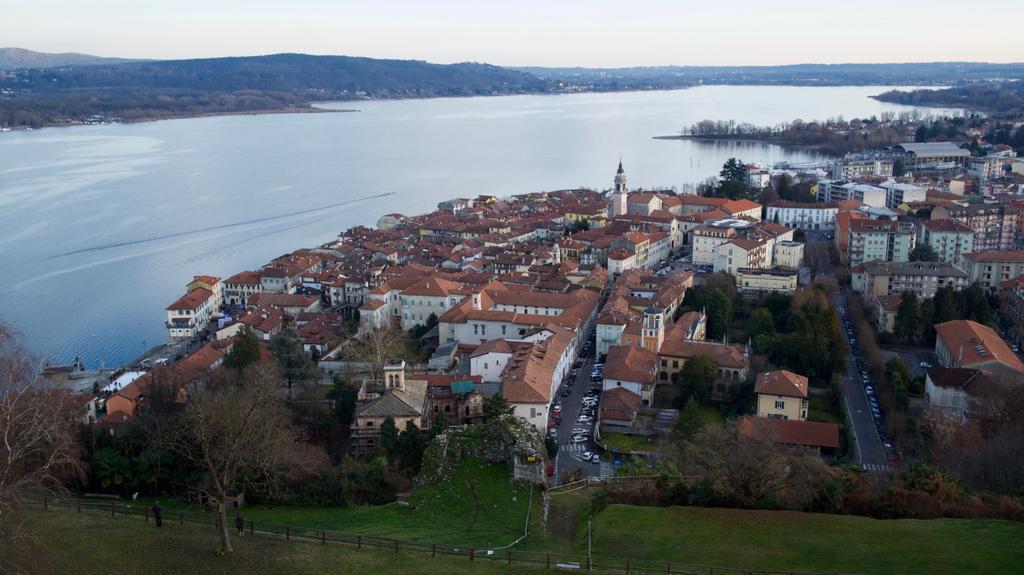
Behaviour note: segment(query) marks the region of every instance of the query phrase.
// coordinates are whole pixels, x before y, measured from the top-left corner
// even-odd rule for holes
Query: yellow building
[[[780,419],[806,421],[807,417],[808,405],[808,378],[785,370],[779,370],[758,374],[755,389],[757,396],[757,416],[772,419]]]

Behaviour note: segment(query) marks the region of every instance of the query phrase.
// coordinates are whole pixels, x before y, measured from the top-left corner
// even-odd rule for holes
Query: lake
[[[252,115],[174,120],[124,125],[68,127],[0,134],[0,316],[26,335],[30,348],[53,362],[67,362],[79,353],[89,366],[122,364],[166,338],[164,308],[182,294],[186,283],[196,274],[227,275],[256,267],[283,253],[329,241],[351,225],[373,223],[388,211],[414,214],[429,211],[442,199],[482,194],[507,195],[580,186],[608,189],[621,156],[631,187],[684,186],[713,176],[728,157],[737,156],[748,162],[809,161],[822,158],[813,152],[760,144],[653,140],[703,119],[732,119],[758,124],[773,124],[794,119],[854,118],[912,109],[869,99],[887,87],[773,87],[711,86],[677,91],[392,101],[326,104],[325,108],[360,108],[356,113]],[[364,201],[359,199],[390,192],[391,196]]]

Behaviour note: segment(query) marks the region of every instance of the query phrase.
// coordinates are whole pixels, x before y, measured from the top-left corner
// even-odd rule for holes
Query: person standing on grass
[[[155,502],[152,508],[153,516],[154,514],[155,523],[158,528],[162,526],[162,508],[160,505],[159,501],[155,501]]]
[[[240,511],[237,500],[235,503],[234,501],[235,513],[235,524],[238,531],[239,536],[242,536],[244,532],[244,519]]]

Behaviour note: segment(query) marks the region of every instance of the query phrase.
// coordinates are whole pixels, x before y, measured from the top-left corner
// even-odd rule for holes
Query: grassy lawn
[[[243,508],[243,515],[246,520],[273,524],[299,526],[394,538],[403,540],[472,545],[483,548],[507,545],[522,535],[530,499],[530,489],[511,484],[508,468],[502,464],[488,464],[475,460],[461,460],[451,481],[417,488],[403,501],[380,506],[354,507],[306,507],[284,506],[275,507],[249,506]],[[186,508],[181,502],[161,500],[162,506],[169,511]]]
[[[136,517],[111,519],[101,513],[89,512],[78,514],[64,510],[33,514],[30,518],[30,526],[38,535],[40,544],[45,551],[36,553],[29,572],[44,575],[80,574],[85,575],[189,575],[196,574],[241,575],[276,575],[381,574],[423,575],[525,573],[543,573],[544,569],[521,565],[506,566],[500,560],[491,562],[451,556],[430,557],[429,553],[403,552],[396,554],[379,548],[358,550],[351,546],[294,541],[289,542],[271,537],[234,537],[235,552],[228,556],[217,555],[219,540],[212,528],[169,522],[160,530]],[[10,551],[0,546],[0,558]]]
[[[700,417],[702,422],[705,426],[707,425],[721,423],[725,421],[726,417],[718,407],[711,405],[705,405],[701,404],[699,409],[700,411]]]
[[[939,574],[968,573],[1024,573],[1024,524],[993,520],[881,520],[859,517],[772,511],[754,511],[679,507],[659,508],[611,505],[596,517],[593,532],[594,555],[624,556],[746,569],[863,573]]]
[[[811,395],[809,399],[808,416],[808,420],[813,421],[840,424],[841,422],[839,416],[831,410],[831,406],[827,397],[823,396]]]
[[[611,432],[602,432],[601,437],[601,443],[607,448],[628,451],[646,451],[652,449],[654,445],[650,437],[641,435],[631,435],[623,433]]]

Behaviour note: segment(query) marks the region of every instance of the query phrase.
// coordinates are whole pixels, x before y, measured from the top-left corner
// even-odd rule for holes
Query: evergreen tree
[[[697,401],[691,396],[679,414],[678,418],[673,426],[672,433],[672,439],[677,444],[691,439],[702,430],[704,426]]]
[[[939,261],[938,255],[930,244],[922,242],[917,244],[915,248],[910,255],[910,261],[916,261],[935,262]]]
[[[381,423],[379,434],[380,434],[380,447],[388,459],[393,461],[396,454],[399,436],[399,432],[393,418],[389,416]]]
[[[952,286],[948,284],[937,291],[933,299],[934,309],[932,322],[937,325],[942,323],[960,318],[961,316],[958,308],[956,294]]]
[[[500,393],[493,396],[484,403],[484,418],[489,421],[502,415],[509,415],[513,413],[514,407]]]
[[[408,476],[414,476],[419,472],[422,461],[422,458],[426,445],[420,430],[412,421],[408,421],[405,428],[398,437],[396,444],[396,451],[399,467],[404,470]]]
[[[333,412],[336,419],[342,426],[347,426],[351,423],[354,413],[357,401],[359,386],[347,380],[339,375],[335,375],[333,379],[333,384],[332,388],[328,393],[328,398],[333,401]]]
[[[755,338],[760,335],[771,335],[775,333],[775,321],[771,312],[766,308],[757,308],[751,314],[749,326],[750,337]]]
[[[289,328],[281,332],[271,340],[269,347],[277,360],[283,377],[287,380],[288,387],[291,388],[293,384],[313,379],[316,374],[316,367],[303,347],[303,343],[294,330]]]
[[[733,302],[723,289],[718,289],[712,295],[708,302],[707,311],[707,339],[718,340],[727,335],[730,326],[732,322],[733,312]]]
[[[899,342],[906,344],[913,344],[918,341],[920,334],[919,332],[920,328],[918,310],[917,297],[911,292],[903,292],[895,319],[894,334]]]
[[[223,363],[225,367],[241,371],[246,367],[260,360],[260,349],[259,340],[255,333],[246,326],[244,324],[237,334],[231,349],[225,357]]]
[[[705,354],[699,354],[686,361],[680,372],[680,380],[683,385],[688,387],[691,397],[698,402],[706,402],[711,400],[714,381],[717,374],[717,364],[714,358]]]

